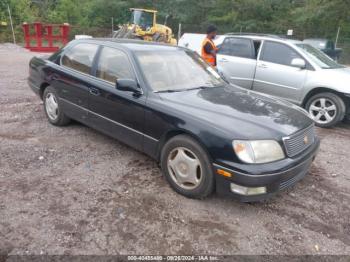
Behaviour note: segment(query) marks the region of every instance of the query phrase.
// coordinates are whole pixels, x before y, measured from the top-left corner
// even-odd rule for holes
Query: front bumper
[[[346,117],[349,121],[350,119],[350,94],[344,94],[345,98],[346,108],[347,108]]]
[[[273,170],[273,164],[269,165],[272,170],[266,170],[266,165],[261,169],[261,165],[249,165],[249,170],[252,171],[252,166],[256,170],[256,174],[252,174],[243,170],[241,164],[239,169],[235,168],[233,165],[229,166],[214,163],[214,171],[216,175],[216,190],[218,194],[231,196],[243,202],[251,202],[263,200],[271,197],[280,191],[292,186],[307,175],[309,169],[319,150],[320,140],[316,138],[315,142],[309,149],[296,159],[290,159],[281,162],[286,164],[286,166],[282,167],[280,162],[278,166],[279,170]],[[232,192],[230,187],[231,183],[247,187],[266,187],[266,193],[264,194],[245,196],[247,195],[240,195]],[[218,169],[224,170],[232,174],[232,177],[228,178],[217,174]],[[257,174],[259,169],[264,170],[263,173]]]

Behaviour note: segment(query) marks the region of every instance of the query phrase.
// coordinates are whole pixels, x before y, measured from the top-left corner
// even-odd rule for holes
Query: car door
[[[98,45],[87,43],[80,43],[75,45],[64,52],[59,67],[53,68],[50,77],[52,80],[51,84],[55,87],[59,95],[63,110],[70,117],[80,122],[87,123],[88,109],[89,86],[93,80],[91,73],[93,61],[97,52]]]
[[[301,58],[306,62],[304,58],[295,50],[283,43],[271,41],[264,41],[259,59],[257,65],[253,86],[253,90],[271,95],[288,100],[295,103],[298,103],[307,74],[307,69],[292,66],[291,63],[294,58]]]
[[[94,75],[96,76],[94,84],[90,89],[89,102],[89,121],[93,127],[114,137],[135,148],[142,150],[143,146],[144,112],[144,108],[146,97],[140,88],[141,93],[137,95],[129,91],[121,91],[116,88],[116,79],[131,79],[137,81],[137,79],[131,60],[123,50],[105,46],[99,52]]]
[[[241,38],[228,37],[223,42],[217,55],[217,65],[218,71],[222,73],[225,78],[230,82],[237,85],[248,89],[252,89],[253,80],[255,72],[256,66],[256,57],[254,45],[253,40],[249,39]]]

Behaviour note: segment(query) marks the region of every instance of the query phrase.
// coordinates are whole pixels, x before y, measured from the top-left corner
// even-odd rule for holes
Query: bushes
[[[72,25],[70,36],[71,40],[77,34],[85,34],[98,37],[110,35],[111,16],[113,17],[115,25],[127,22],[129,17],[128,8],[133,7],[158,9],[157,17],[158,23],[163,23],[166,15],[171,13],[172,17],[168,22],[176,35],[179,23],[182,23],[183,32],[205,32],[206,25],[213,23],[219,27],[219,33],[234,32],[234,31],[285,34],[288,29],[294,29],[295,34],[301,38],[317,37],[334,39],[338,26],[341,27],[339,46],[344,48],[344,59],[350,63],[350,49],[346,43],[350,38],[350,15],[349,0],[335,0],[329,1],[319,0],[297,1],[275,0],[207,0],[203,1],[193,0],[174,0],[170,1],[162,0],[83,0],[7,0],[11,8],[18,43],[24,40],[21,25],[24,22],[42,21],[44,23],[68,23]],[[0,29],[0,42],[12,41],[10,26]],[[0,0],[0,20],[8,21],[7,7],[4,1]]]

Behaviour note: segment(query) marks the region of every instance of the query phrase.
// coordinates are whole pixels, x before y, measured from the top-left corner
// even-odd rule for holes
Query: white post
[[[14,31],[12,19],[11,12],[9,4],[7,4],[8,11],[10,20],[11,27],[12,31],[13,39],[14,44],[16,44],[16,40]]]
[[[338,39],[340,31],[340,27],[339,25],[338,29],[335,42],[335,48],[337,48]]]
[[[181,23],[179,23],[178,34],[178,43],[181,37],[182,31],[181,33],[182,27]]]

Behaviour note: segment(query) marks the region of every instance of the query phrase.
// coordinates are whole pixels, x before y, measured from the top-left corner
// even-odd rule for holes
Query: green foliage
[[[73,25],[78,25],[85,26],[87,25],[87,21],[86,17],[88,9],[88,1],[72,0],[59,0],[55,5],[53,9],[49,9],[46,15],[48,17],[45,19],[51,23],[63,23],[67,22]]]
[[[22,22],[40,21],[50,23],[70,23],[73,27],[74,33],[95,32],[97,28],[104,28],[110,32],[112,16],[116,25],[126,23],[129,18],[129,8],[133,7],[148,8],[158,9],[158,22],[163,23],[167,14],[171,15],[168,23],[176,33],[179,22],[183,25],[183,32],[204,32],[207,25],[213,23],[217,25],[221,33],[230,32],[253,32],[285,34],[288,29],[293,29],[298,38],[311,37],[324,37],[335,38],[337,28],[341,26],[341,36],[345,39],[350,39],[350,0],[0,0],[0,20],[8,21],[8,16],[5,4],[10,3],[16,30],[19,35]],[[7,30],[0,29],[0,34]]]
[[[34,22],[37,16],[37,10],[31,7],[31,0],[11,0],[3,1],[5,0],[0,0],[0,21],[5,21],[8,25],[4,28],[0,28],[0,42],[4,41],[8,41],[12,40],[12,33],[10,27],[10,22],[7,7],[8,4],[11,10],[14,28],[17,39],[21,39],[21,33],[22,31],[21,26],[23,22]]]

